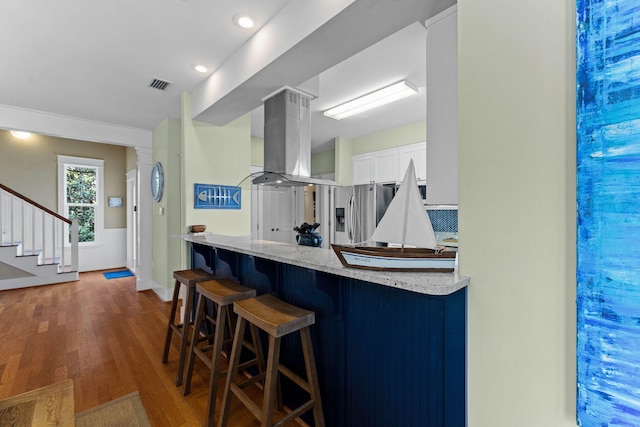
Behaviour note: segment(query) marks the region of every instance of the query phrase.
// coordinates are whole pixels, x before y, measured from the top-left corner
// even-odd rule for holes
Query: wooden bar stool
[[[214,419],[219,376],[225,374],[220,372],[220,361],[223,344],[232,342],[232,327],[230,306],[236,301],[256,296],[256,290],[246,287],[227,279],[217,279],[201,282],[196,285],[196,291],[199,295],[196,311],[194,326],[192,334],[184,388],[184,395],[189,394],[196,355],[200,358],[211,371],[209,383],[209,396],[207,408],[207,426],[214,427]],[[248,348],[257,356],[253,359],[242,364],[242,370],[257,364],[260,372],[264,372],[264,358],[257,333],[253,335],[253,344],[243,343]],[[208,321],[215,325],[214,331],[200,338],[201,325],[204,321]],[[214,303],[216,315],[215,319],[209,316],[207,312],[207,301]],[[204,346],[199,345],[206,342]],[[211,351],[210,355],[206,354]]]
[[[310,395],[310,399],[278,421],[276,425],[283,425],[313,408],[315,423],[317,427],[325,426],[315,362],[309,328],[315,321],[315,313],[286,303],[271,295],[267,294],[256,297],[234,302],[234,311],[238,316],[229,366],[218,427],[225,427],[227,424],[232,394],[236,395],[260,422],[262,427],[275,425],[272,420],[279,372],[286,376]],[[269,335],[269,346],[265,382],[263,404],[261,409],[250,399],[236,382],[241,344],[247,322],[263,330]],[[296,331],[300,332],[302,347],[305,363],[307,380],[306,381],[284,366],[279,363],[281,338]]]
[[[172,333],[175,332],[180,338],[179,360],[176,381],[176,386],[180,386],[183,380],[184,364],[187,349],[189,333],[189,328],[191,324],[191,315],[195,289],[196,284],[200,282],[213,279],[215,276],[201,269],[192,269],[190,270],[174,271],[173,276],[175,280],[171,309],[162,359],[162,363],[167,363],[171,343]],[[185,304],[184,318],[180,321],[176,322],[176,314],[178,303],[178,298],[181,285],[185,285],[187,292]]]

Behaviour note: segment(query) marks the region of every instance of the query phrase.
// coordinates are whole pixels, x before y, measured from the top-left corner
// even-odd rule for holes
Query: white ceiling
[[[61,0],[53,1],[21,0],[2,2],[3,23],[0,27],[0,50],[3,64],[0,68],[0,104],[122,126],[150,130],[166,118],[180,119],[182,91],[191,92],[247,42],[254,33],[287,4],[290,0],[165,0],[107,1]],[[418,23],[414,23],[356,55],[321,73],[319,79],[319,97],[312,102],[312,143],[315,152],[329,147],[327,142],[336,136],[355,137],[425,119],[425,28]],[[420,94],[380,110],[340,121],[323,117],[320,111],[377,88],[406,78],[420,88]],[[415,18],[419,22],[456,2],[450,0],[429,0]],[[252,30],[241,29],[232,22],[233,15],[239,12],[250,13],[258,25]],[[147,87],[154,77],[171,82],[166,93]],[[262,124],[260,114],[252,119],[252,132],[260,137]],[[204,75],[193,71],[191,64],[205,64],[211,72]],[[378,6],[367,4],[368,0],[355,0],[362,12]],[[358,20],[352,19],[354,38],[367,29],[358,27]],[[395,0],[394,7],[402,8],[403,3],[415,3],[408,0]]]
[[[322,151],[333,148],[333,138],[337,136],[354,138],[426,119],[426,31],[423,25],[416,22],[329,69],[319,75],[319,96],[311,102],[311,126],[313,151]],[[364,94],[404,79],[408,80],[419,88],[419,93],[403,100],[341,120],[332,119],[324,116],[323,111]],[[252,112],[252,134],[261,137],[264,124],[262,106]]]

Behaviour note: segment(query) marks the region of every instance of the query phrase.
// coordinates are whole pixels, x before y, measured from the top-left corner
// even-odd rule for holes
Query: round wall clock
[[[160,202],[162,198],[163,194],[164,184],[164,173],[162,165],[160,162],[156,162],[153,166],[151,173],[151,193],[153,198],[156,202]]]

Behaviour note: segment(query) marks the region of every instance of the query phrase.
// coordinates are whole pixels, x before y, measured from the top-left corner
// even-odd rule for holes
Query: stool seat
[[[241,285],[229,279],[216,279],[202,282],[196,286],[196,292],[204,296],[211,301],[212,301],[221,306],[225,306],[230,305],[237,301],[256,296],[256,290]]]
[[[287,303],[269,294],[265,294],[255,298],[245,299],[234,304],[234,312],[274,337],[278,338],[300,329],[311,325],[315,323],[315,313],[311,311],[305,310]]]
[[[200,282],[213,279],[215,276],[207,272],[202,269],[198,268],[199,269],[193,269],[177,271],[173,271],[173,278],[180,283],[188,286],[192,286]]]
[[[233,302],[234,311],[238,317],[224,392],[220,417],[218,427],[227,427],[232,395],[236,396],[260,422],[260,426],[281,426],[313,409],[315,425],[321,427],[325,425],[315,361],[309,327],[315,323],[315,313],[287,303],[269,294]],[[268,358],[265,372],[257,377],[264,378],[264,395],[261,408],[242,390],[246,384],[236,384],[242,339],[247,322],[252,329],[259,328],[266,332],[269,338]],[[273,419],[274,406],[276,399],[280,400],[279,374],[283,374],[309,395],[309,400],[291,411],[274,424]],[[305,366],[306,380],[279,362],[281,341],[293,332],[299,332]]]
[[[175,332],[180,339],[180,343],[178,367],[176,379],[176,385],[180,386],[182,382],[184,369],[184,365],[188,342],[189,328],[192,323],[191,318],[193,301],[195,293],[195,287],[197,283],[213,279],[215,276],[202,269],[191,269],[187,270],[173,271],[173,277],[175,281],[171,307],[162,359],[162,363],[167,363],[171,344],[172,334]],[[177,310],[180,289],[181,285],[185,285],[187,289],[187,294],[184,303],[185,305],[184,318],[177,322],[175,318]]]

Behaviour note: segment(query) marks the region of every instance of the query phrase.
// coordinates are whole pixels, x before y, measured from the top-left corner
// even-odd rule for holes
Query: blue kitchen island
[[[319,378],[326,425],[333,427],[395,427],[464,427],[466,422],[466,288],[470,278],[453,273],[390,273],[343,268],[332,250],[212,234],[184,234],[176,237],[190,242],[191,267],[204,269],[223,277],[233,278],[245,285],[256,289],[259,294],[270,293],[290,303],[315,312],[316,322],[311,331]],[[299,339],[291,337],[283,341],[280,361],[304,377],[304,364]],[[285,378],[282,383],[286,405],[295,407],[307,397]]]

